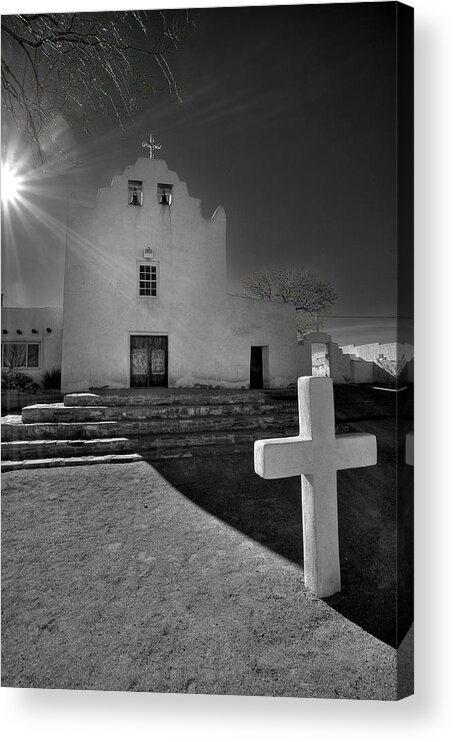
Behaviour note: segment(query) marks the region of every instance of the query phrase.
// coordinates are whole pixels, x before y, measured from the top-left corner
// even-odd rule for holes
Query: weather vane
[[[152,133],[150,133],[149,136],[148,140],[142,142],[142,146],[148,148],[149,148],[149,158],[152,159],[154,158],[154,151],[157,150],[161,150],[161,144],[160,144],[156,142]]]

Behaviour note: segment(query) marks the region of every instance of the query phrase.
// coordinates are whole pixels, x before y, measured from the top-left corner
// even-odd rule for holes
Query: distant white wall
[[[344,353],[352,353],[365,360],[370,361],[376,361],[381,355],[385,358],[392,361],[399,361],[403,356],[407,362],[411,361],[414,355],[414,351],[413,346],[408,343],[400,343],[396,342],[388,343],[382,343],[376,342],[362,345],[346,345],[341,347]]]
[[[23,373],[39,382],[43,371],[61,367],[62,357],[62,342],[63,308],[51,307],[25,308],[3,307],[1,320],[2,332],[2,343],[39,343],[40,347],[39,362],[39,368],[16,368],[17,371]],[[22,334],[17,334],[19,329]]]
[[[374,343],[359,345],[351,345],[341,346],[344,353],[354,354],[363,361],[373,363],[373,382],[385,383],[397,377],[404,382],[413,382],[414,359],[414,349],[412,345],[408,343],[395,342],[389,343],[381,343],[378,342]]]
[[[397,342],[387,343],[382,343],[376,342],[374,343],[359,345],[353,344],[342,346],[343,353],[353,354],[367,361],[375,361],[382,353],[386,359],[396,361],[397,357]]]
[[[298,345],[297,355],[299,376],[312,374],[312,349],[313,345],[325,344],[327,348],[330,373],[334,383],[393,383],[396,379],[396,371],[403,358],[404,351],[401,345],[398,350],[403,353],[397,357],[397,343],[386,344],[374,343],[362,346],[349,345],[340,348],[327,333],[313,332],[305,335]],[[407,381],[413,380],[413,362],[407,362],[405,371]],[[405,350],[410,355],[411,346],[407,346]]]

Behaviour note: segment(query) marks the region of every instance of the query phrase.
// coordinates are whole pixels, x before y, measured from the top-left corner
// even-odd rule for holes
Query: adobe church
[[[126,388],[133,387],[190,387],[237,388],[286,387],[297,382],[296,312],[293,306],[250,299],[228,294],[226,288],[226,214],[220,206],[209,220],[202,216],[199,200],[190,196],[185,185],[163,160],[155,159],[152,145],[149,158],[140,158],[121,175],[114,178],[110,187],[100,189],[94,208],[70,202],[64,292],[62,354],[62,392],[81,391],[94,387]]]

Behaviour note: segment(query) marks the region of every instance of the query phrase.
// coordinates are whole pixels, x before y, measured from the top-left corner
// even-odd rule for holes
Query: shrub
[[[1,378],[3,390],[12,390],[33,393],[35,393],[39,386],[33,379],[26,375],[15,371],[12,368],[6,371],[2,371]]]
[[[60,390],[61,384],[61,370],[58,366],[54,368],[49,370],[45,370],[41,375],[41,385],[43,389],[50,390]]]

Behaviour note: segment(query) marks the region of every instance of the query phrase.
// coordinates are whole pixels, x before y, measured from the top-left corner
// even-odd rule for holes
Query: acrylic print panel
[[[390,2],[156,11],[2,16],[3,122],[2,226],[3,230],[2,395],[3,685],[15,687],[393,700],[412,694],[413,558],[412,119],[413,10],[406,5]]]

